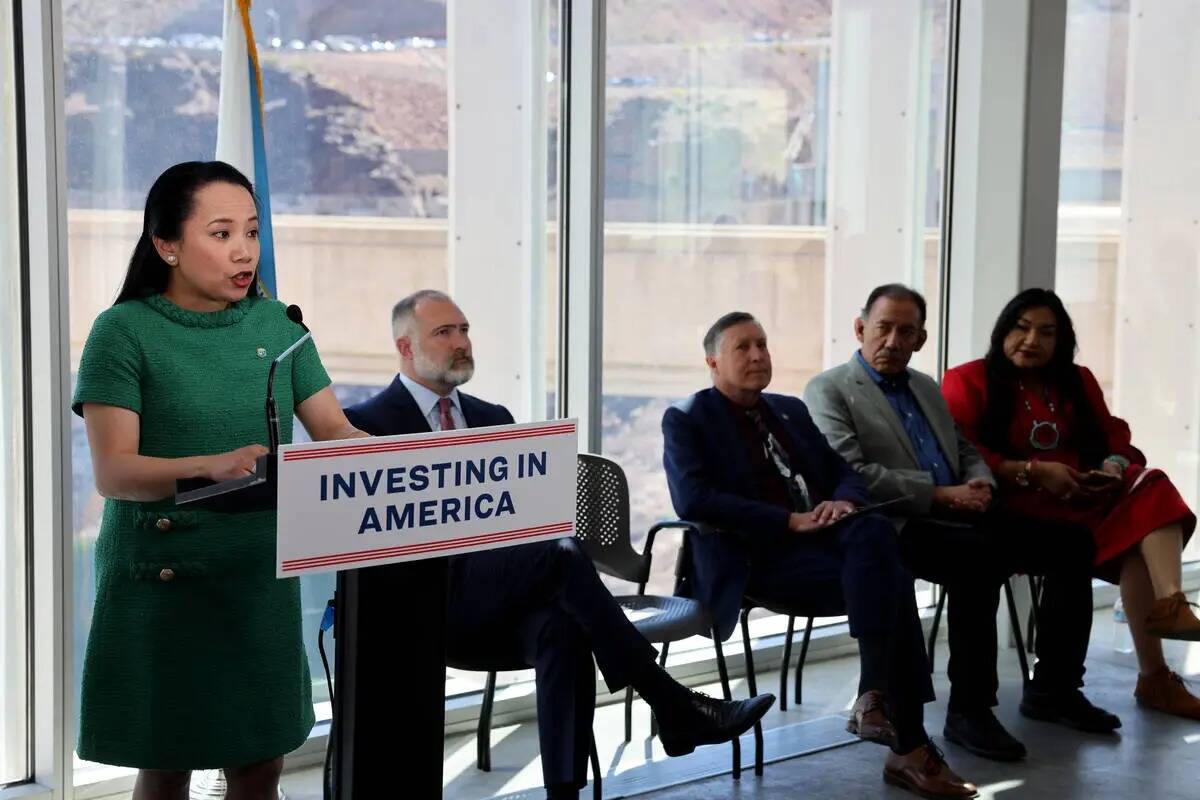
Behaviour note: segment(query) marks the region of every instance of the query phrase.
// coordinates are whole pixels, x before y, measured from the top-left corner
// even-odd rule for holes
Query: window
[[[445,289],[448,281],[447,76],[446,5],[406,0],[364,7],[330,4],[318,15],[284,2],[254,3],[252,16],[263,75],[279,295],[303,308],[343,405],[363,399],[389,383],[396,372],[389,322],[391,305],[402,295],[421,287]],[[144,198],[154,178],[174,162],[214,158],[221,36],[220,4],[166,3],[152,8],[122,0],[110,4],[85,0],[65,15],[67,163],[72,367],[96,316],[114,300],[140,227]],[[94,552],[103,502],[95,491],[83,422],[73,417],[76,701],[94,598]],[[326,684],[316,642],[319,621],[334,588],[332,574],[302,580],[303,623],[319,718],[328,717]]]
[[[16,35],[12,3],[0,2],[0,41],[6,44],[0,51],[0,306],[6,310],[0,317],[0,721],[0,786],[28,778],[29,696],[28,692],[29,634],[27,627],[27,533],[25,496],[26,433],[25,372],[28,365],[24,350],[25,309],[23,278],[21,184],[18,173],[18,93],[14,43]]]
[[[947,3],[940,1],[858,0],[775,4],[750,14],[737,2],[681,2],[610,3],[608,17],[605,159],[603,450],[623,465],[634,491],[632,514],[635,543],[658,518],[673,515],[662,470],[661,416],[668,405],[710,384],[700,344],[705,331],[721,314],[737,309],[757,315],[770,340],[775,375],[769,391],[800,395],[811,376],[851,357],[856,348],[851,323],[872,287],[902,281],[927,294],[931,320],[938,320],[941,180]],[[650,590],[671,593],[674,559],[658,555]],[[931,327],[931,339],[913,366],[935,372],[939,332]]]
[[[446,3],[418,0],[362,5],[326,3],[317,11],[278,1],[253,4],[252,17],[264,81],[265,121],[280,298],[302,306],[343,406],[365,399],[391,382],[398,368],[390,330],[390,308],[398,298],[419,288],[450,289],[450,151],[448,18]],[[215,8],[175,2],[146,9],[127,0],[105,3],[86,0],[65,16],[66,92],[71,348],[73,367],[96,316],[113,301],[140,229],[143,201],[153,179],[172,163],[214,157],[222,22]],[[546,138],[531,168],[546,196],[531,205],[548,213],[541,232],[545,264],[556,264],[555,234],[558,73],[557,3],[550,0],[532,15],[546,66],[535,77],[533,122]],[[94,601],[94,553],[103,503],[95,491],[84,426],[73,418],[76,692]],[[302,579],[303,622],[318,718],[328,718],[327,691],[315,637],[335,577],[324,575]],[[557,296],[555,269],[537,265],[533,285],[542,298],[541,307],[521,322],[540,329],[532,348],[546,375],[541,385],[553,386]],[[508,321],[501,311],[478,309],[464,305],[478,337]],[[451,694],[478,688],[485,674],[466,673],[448,687]],[[471,391],[491,397],[483,383],[500,371],[482,362]],[[553,395],[531,402],[535,420],[550,412]]]
[[[1195,374],[1200,287],[1197,251],[1200,199],[1195,190],[1200,174],[1200,156],[1192,145],[1200,131],[1194,100],[1200,93],[1200,71],[1192,54],[1200,28],[1200,7],[1193,3],[1142,3],[1133,14],[1128,0],[1069,0],[1068,7],[1061,155],[1061,186],[1056,286],[1075,322],[1080,343],[1079,360],[1094,371],[1114,412],[1130,422],[1136,443],[1152,465],[1164,468],[1191,507],[1196,508],[1200,486],[1200,387]],[[1200,559],[1200,542],[1193,540],[1184,557]]]

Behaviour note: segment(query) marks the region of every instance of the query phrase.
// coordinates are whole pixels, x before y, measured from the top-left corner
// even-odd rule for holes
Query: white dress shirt
[[[399,379],[412,396],[418,407],[428,422],[432,431],[442,431],[441,414],[438,404],[441,396],[402,373],[398,373]],[[454,421],[456,429],[468,428],[461,407],[458,390],[454,388],[448,396],[451,402],[451,415]]]

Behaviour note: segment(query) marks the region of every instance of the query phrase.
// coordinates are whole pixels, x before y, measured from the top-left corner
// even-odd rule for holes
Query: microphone
[[[292,321],[299,325],[305,332],[310,332],[308,327],[304,324],[302,310],[296,305],[292,304],[287,307],[285,312],[287,317]]]
[[[265,413],[266,413],[270,454],[274,455],[277,451],[280,443],[278,417],[273,387],[276,370],[279,364],[304,343],[312,338],[312,332],[304,325],[301,309],[295,305],[289,305],[285,312],[288,318],[304,329],[304,335],[297,340],[272,361],[267,381]]]

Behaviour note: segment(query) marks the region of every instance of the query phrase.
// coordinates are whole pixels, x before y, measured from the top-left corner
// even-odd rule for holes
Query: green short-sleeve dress
[[[148,503],[108,499],[96,547],[96,599],[84,662],[78,754],[89,761],[149,769],[175,770],[240,766],[283,755],[304,742],[314,723],[310,677],[302,639],[299,580],[275,578],[275,513],[269,512],[234,514],[178,508],[169,500]],[[220,312],[203,313],[181,309],[159,294],[110,307],[97,318],[82,354],[72,409],[79,414],[86,403],[123,407],[140,414],[140,454],[165,458],[217,454],[268,440],[264,412],[265,385],[271,361],[304,333],[277,301],[250,297]],[[282,442],[291,442],[294,407],[331,383],[311,340],[279,366],[275,383]]]

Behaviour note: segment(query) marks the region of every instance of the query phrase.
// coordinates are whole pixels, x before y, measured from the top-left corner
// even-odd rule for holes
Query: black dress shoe
[[[1026,688],[1020,707],[1020,712],[1028,718],[1061,724],[1081,731],[1093,733],[1111,733],[1121,727],[1121,721],[1117,716],[1093,705],[1078,689],[1066,692],[1050,693]]]
[[[982,709],[968,714],[952,712],[947,712],[943,734],[947,740],[956,744],[976,755],[996,761],[1015,761],[1026,757],[1026,747],[1008,732],[996,718],[990,709]]]
[[[693,751],[697,746],[726,742],[750,729],[774,705],[775,697],[771,694],[763,694],[746,700],[736,701],[718,700],[697,692],[689,692],[686,702],[667,708],[654,708],[659,724],[659,736],[665,752],[670,756],[684,755]]]

